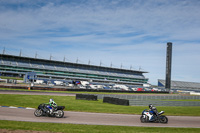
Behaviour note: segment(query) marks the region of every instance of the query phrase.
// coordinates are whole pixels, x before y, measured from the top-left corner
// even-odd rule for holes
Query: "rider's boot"
[[[52,108],[51,110],[50,108],[50,114],[54,113],[53,112]]]

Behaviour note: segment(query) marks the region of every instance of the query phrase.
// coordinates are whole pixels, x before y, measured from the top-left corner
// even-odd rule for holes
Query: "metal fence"
[[[98,99],[103,99],[103,97],[111,97],[123,99],[128,99],[129,101],[129,105],[132,106],[146,106],[150,104],[152,104],[156,106],[200,106],[200,101],[178,101],[181,100],[200,100],[200,96],[193,96],[175,95],[117,95],[97,94]]]
[[[175,100],[190,100],[188,99],[195,100],[200,100],[200,96],[192,96],[176,95],[118,95],[110,94],[112,95],[104,94],[96,94],[98,97],[98,99],[103,99],[104,95],[106,97],[113,97],[123,99],[135,99],[146,100],[155,99],[168,100],[166,99]]]
[[[200,106],[200,101],[168,101],[152,100],[135,100],[131,99],[133,100],[129,100],[129,105],[132,106],[149,106],[147,105],[152,104],[156,106]]]

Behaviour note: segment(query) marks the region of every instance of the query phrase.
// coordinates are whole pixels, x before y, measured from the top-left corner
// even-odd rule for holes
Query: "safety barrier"
[[[200,101],[169,101],[153,100],[140,100],[133,99],[129,100],[131,106],[149,106],[147,105],[152,104],[156,106],[200,106]]]
[[[103,100],[104,103],[109,103],[118,105],[122,105],[129,106],[129,100],[125,99],[122,99],[110,97],[104,97]]]
[[[106,97],[110,97],[118,99],[124,99],[129,100],[129,106],[148,106],[150,104],[154,104],[156,106],[200,106],[200,101],[198,101],[200,98],[200,96],[193,96],[175,95],[142,95],[116,95],[98,94],[98,99],[104,99]],[[196,101],[185,101],[186,100],[198,100]],[[184,101],[180,101],[181,100],[182,100]]]
[[[193,96],[189,95],[191,96],[181,95],[172,95],[168,94],[164,95],[124,95],[126,94],[121,95],[109,94],[111,95],[107,94],[96,94],[98,97],[98,99],[103,99],[103,97],[112,97],[122,99],[131,99],[146,100],[184,100],[182,99],[186,100],[190,99],[193,100],[191,99],[196,100],[200,100],[200,96],[196,95],[197,96]]]
[[[97,96],[93,95],[81,94],[76,94],[76,99],[87,100],[92,100],[97,101]]]

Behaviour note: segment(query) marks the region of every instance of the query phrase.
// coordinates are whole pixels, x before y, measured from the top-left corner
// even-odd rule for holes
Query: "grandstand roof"
[[[123,72],[136,73],[149,73],[145,71],[135,70],[126,69],[118,68],[114,68],[110,67],[100,66],[93,65],[83,64],[68,62],[59,61],[53,60],[43,59],[28,57],[18,56],[14,55],[0,54],[0,57],[9,58],[24,60],[28,60],[42,62],[50,63],[59,64],[66,65],[70,65],[74,67],[81,67],[85,68],[86,67],[91,69],[100,70],[107,70],[107,71],[111,70]]]
[[[174,89],[200,89],[200,83],[195,82],[191,82],[179,81],[171,81],[171,88]],[[158,86],[164,87],[165,85],[165,80],[159,79],[158,79]]]

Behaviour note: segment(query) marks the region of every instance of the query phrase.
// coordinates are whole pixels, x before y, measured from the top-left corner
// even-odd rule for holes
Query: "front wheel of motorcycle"
[[[61,110],[57,110],[57,113],[55,113],[56,118],[62,118],[64,116],[64,112]]]
[[[166,123],[164,124],[168,123],[168,118],[165,116],[160,116],[160,123]]]
[[[146,121],[146,120],[142,115],[140,118],[141,123],[145,123]]]
[[[38,117],[42,116],[42,110],[41,109],[37,109],[34,113],[35,116]]]

